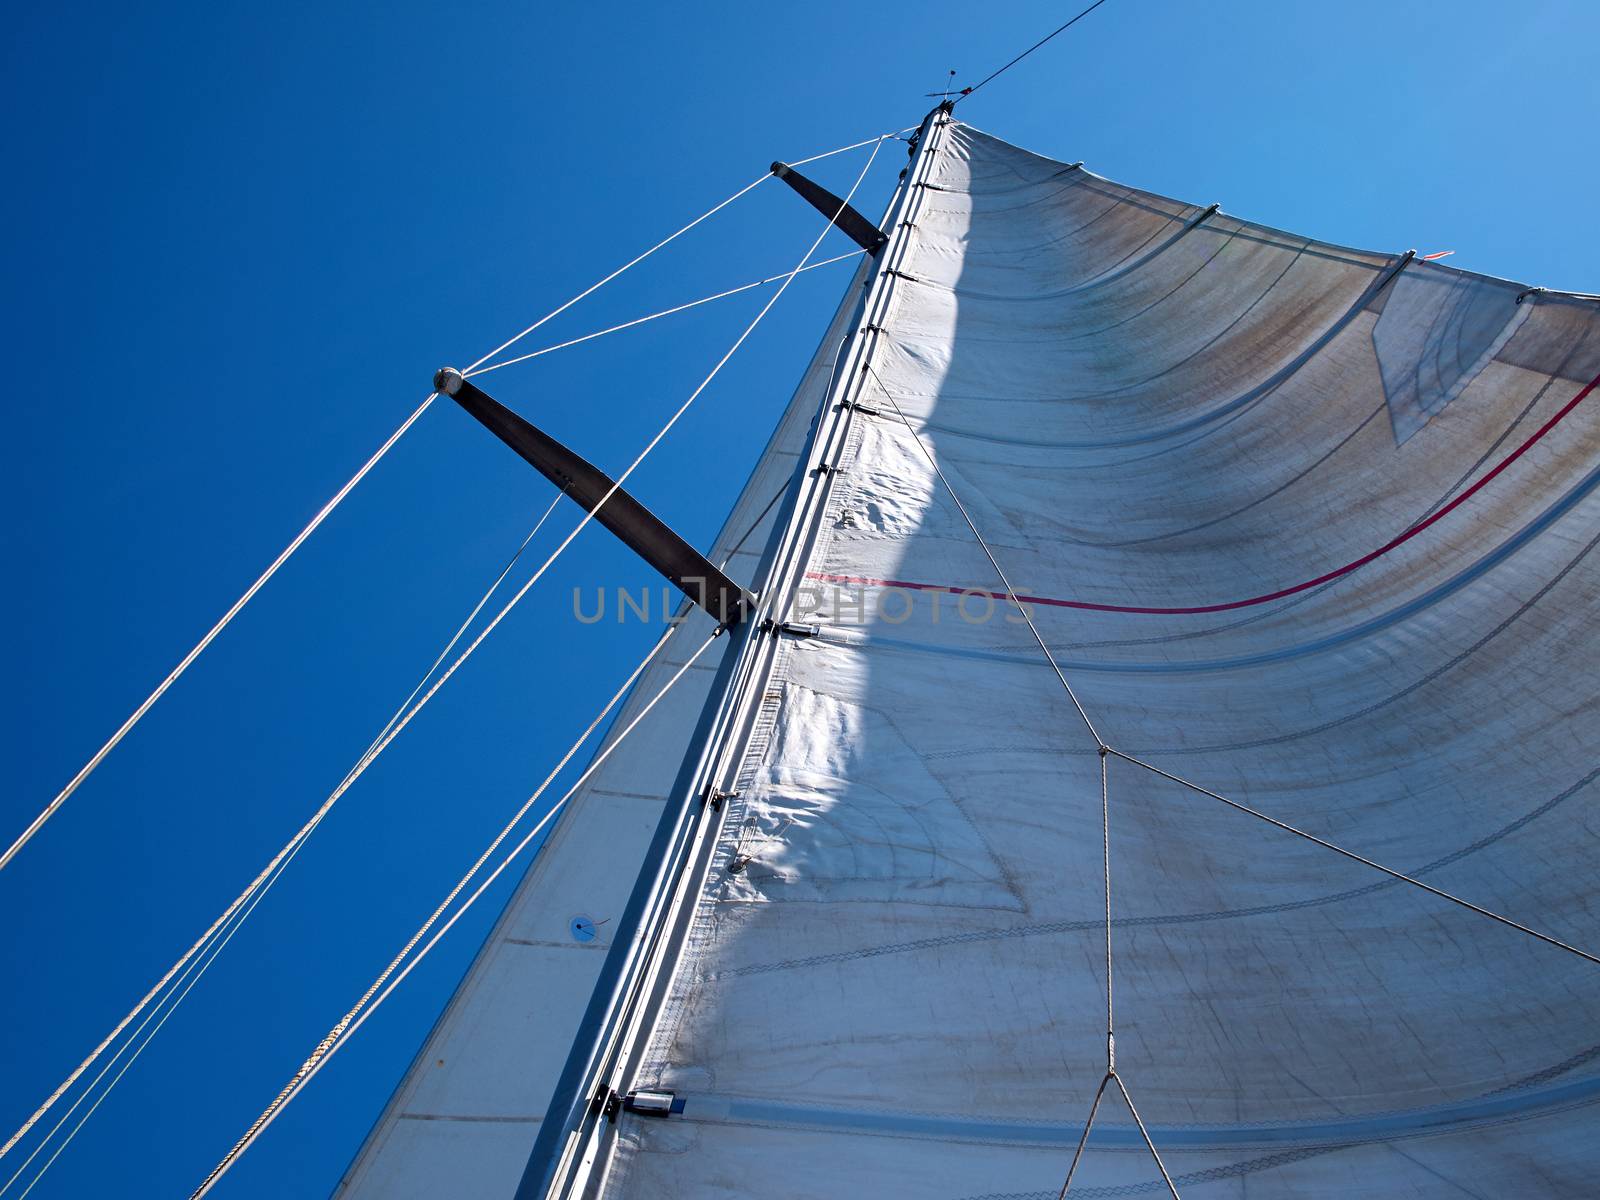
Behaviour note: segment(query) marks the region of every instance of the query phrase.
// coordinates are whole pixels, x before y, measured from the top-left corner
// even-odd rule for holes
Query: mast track
[[[605,1176],[617,1126],[605,1113],[610,1095],[627,1095],[674,977],[699,894],[731,806],[700,805],[708,788],[733,793],[776,666],[792,638],[758,636],[767,617],[783,625],[786,613],[766,610],[779,598],[792,595],[821,533],[821,519],[838,472],[815,473],[814,465],[839,461],[855,415],[854,397],[866,383],[864,369],[882,337],[896,276],[881,270],[869,276],[802,457],[791,480],[789,497],[750,587],[764,600],[756,618],[736,627],[705,712],[635,888],[641,916],[635,932],[619,929],[615,964],[603,972],[528,1163],[515,1200],[563,1200],[593,1193]],[[950,105],[942,104],[926,116],[883,225],[893,230],[881,252],[881,262],[893,269],[904,257],[908,229],[927,192],[915,185],[928,174],[949,121]]]

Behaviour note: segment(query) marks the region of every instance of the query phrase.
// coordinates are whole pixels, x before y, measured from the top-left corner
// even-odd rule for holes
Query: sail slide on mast
[[[1393,253],[1335,246],[1113,182],[954,121],[945,104],[926,123],[889,213],[712,553],[776,620],[744,623],[719,675],[691,683],[574,799],[340,1186],[340,1200],[422,1197],[999,1200],[1069,1196],[1591,1197],[1600,1160],[1600,967],[1600,845],[1595,836],[1600,510],[1600,304]],[[646,862],[641,920],[620,935],[616,919],[636,881],[607,867]],[[684,805],[677,839],[658,856],[646,849],[670,803]],[[608,953],[615,986],[594,990]]]

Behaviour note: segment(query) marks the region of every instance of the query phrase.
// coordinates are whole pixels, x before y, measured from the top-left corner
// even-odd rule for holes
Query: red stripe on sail
[[[1481,478],[1454,499],[1375,550],[1337,568],[1294,585],[1252,597],[1220,603],[1183,606],[1146,606],[1111,604],[1018,594],[1015,599],[1022,603],[1094,611],[1156,615],[1188,615],[1214,613],[1255,606],[1291,596],[1347,575],[1407,543],[1470,499],[1539,442],[1600,385],[1600,376],[1595,377],[1536,431]],[[910,581],[808,572],[806,578],[826,582],[927,591],[950,592],[1002,600],[1009,598],[1005,593]]]

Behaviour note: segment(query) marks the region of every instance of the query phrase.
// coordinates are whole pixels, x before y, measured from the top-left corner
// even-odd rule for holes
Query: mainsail
[[[1600,375],[1600,305],[1414,259],[1329,245],[1125,186],[1011,146],[950,117],[947,105],[928,118],[884,226],[890,242],[863,265],[710,557],[760,595],[764,613],[609,760],[563,817],[348,1174],[339,1196],[912,1197],[951,1200],[1056,1197],[1107,1068],[1107,966],[1115,985],[1115,1060],[1162,1165],[1119,1096],[1105,1098],[1071,1187],[1072,1196],[1593,1196],[1600,1078],[1600,967],[1563,947],[1600,942],[1594,848],[1596,529],[1593,380]],[[697,614],[638,688],[640,705],[712,627]],[[651,838],[683,809],[669,854]],[[643,865],[648,904],[627,903]]]

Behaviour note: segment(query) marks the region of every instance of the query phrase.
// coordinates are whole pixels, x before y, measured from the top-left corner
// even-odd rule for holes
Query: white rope
[[[23,1125],[0,1149],[0,1158],[14,1146],[201,949],[310,833],[348,788],[401,732],[527,593],[659,443],[739,349],[807,263],[834,223],[831,218],[796,267],[783,278],[782,283],[715,366],[610,488],[471,643],[399,721],[391,721],[391,725],[307,824],[280,850],[257,877]],[[873,150],[845,199],[846,205],[864,180],[888,134],[872,140]],[[544,323],[545,317],[473,364],[473,369]],[[682,233],[749,190],[753,183],[677,233]],[[676,233],[626,265],[632,265],[677,237]],[[555,312],[561,311],[594,290],[598,283]],[[404,428],[385,445],[392,445]],[[617,276],[624,266],[601,283]],[[410,421],[422,414],[420,408]]]
[[[438,396],[432,392],[310,521],[215,624],[19,836],[0,857],[0,869],[4,868],[66,801],[187,669],[426,411]],[[587,288],[475,361],[468,370],[478,367],[738,199],[769,177],[766,173]]]
[[[617,277],[731,204],[765,181],[768,175],[762,175],[737,191],[729,197],[587,288],[472,363],[464,370],[473,371]]]
[[[751,182],[717,205],[653,246],[615,271],[523,330],[462,370],[463,376],[478,369],[494,357],[641,261],[740,198],[771,177],[770,170]],[[875,156],[883,141],[896,135],[885,134],[798,160],[793,166],[817,161],[869,145],[873,145]]]
[[[167,996],[162,998],[41,1141],[0,1190],[2,1196],[51,1140],[159,1012],[160,1018],[79,1121],[73,1127],[20,1196],[26,1197],[147,1047],[292,862],[333,804],[376,756],[387,735],[482,610],[559,503],[564,493],[558,493],[421,679],[342,782],[341,789],[298,837],[298,841],[266,879],[210,949],[204,951],[178,976]]]
[[[1007,575],[933,455],[906,416],[874,367],[869,363],[866,368],[877,382],[881,393],[888,401],[938,478],[1003,585],[1008,599],[1018,610],[1052,670],[1088,731],[1103,751],[1105,744],[1076,693],[1067,679],[1034,622],[1028,606],[1018,599]]]
[[[341,797],[398,734],[397,724],[407,723],[416,712],[407,708],[509,573],[512,567],[553,511],[562,496],[558,493],[521,545],[415,688],[317,811],[277,853],[243,891],[0,1148],[0,1158],[10,1151],[176,977],[180,985],[190,964],[246,904],[251,910],[280,875],[290,860]],[[90,1091],[104,1075],[104,1069],[89,1086]],[[149,1019],[130,1035],[129,1045]],[[60,1127],[60,1122],[46,1136],[46,1143]],[[126,1043],[113,1058],[113,1063],[126,1048]]]
[[[869,145],[881,144],[882,141],[898,137],[898,135],[914,130],[919,126],[911,126],[904,129],[870,138],[848,145],[807,157],[794,160],[787,165],[794,166],[804,165]]]
[[[368,1001],[521,820],[601,720],[667,642],[670,628],[633,674],[480,857],[352,1009],[317,1046],[292,1079],[192,1193],[191,1200],[205,1196],[264,1131],[378,1008],[456,923],[565,806],[573,796],[721,634],[720,628],[700,645],[616,737],[607,744],[573,784],[495,868],[462,905],[373,1000]]]
[[[432,687],[419,704],[424,703],[438,690],[460,664],[488,635],[499,622],[543,574],[619,489],[628,478],[653,450],[700,395],[707,388],[780,298],[794,278],[807,264],[837,219],[837,212],[810,245],[798,264],[784,277],[780,286],[735,340],[733,344],[722,356],[702,381],[679,407],[627,468],[584,516],[562,542],[500,612],[478,636],[462,656]],[[889,135],[883,135],[873,141],[873,150],[843,201],[840,211],[847,205],[866,177],[884,141]],[[277,1109],[270,1109],[270,1115],[263,1113],[263,1119],[258,1127],[247,1133],[232,1153],[234,1157],[243,1151],[276,1116]],[[286,1095],[280,1094],[281,1103],[286,1103],[320,1067],[326,1059],[341,1042],[337,1041],[328,1050],[324,1057],[316,1061],[304,1078],[297,1083],[293,1083]],[[231,1163],[232,1158],[225,1158],[222,1164],[195,1194],[196,1197],[204,1195]],[[429,945],[429,949],[457,918],[453,917]],[[410,971],[409,965],[390,986],[389,991]],[[362,1014],[350,1028],[351,1032],[363,1022],[367,1014]],[[603,760],[603,756],[591,765],[590,772]],[[482,891],[482,887],[474,894],[473,901]],[[504,862],[496,873],[505,866]]]
[[[571,543],[618,490],[712,382],[782,296],[797,274],[803,270],[837,219],[837,212],[818,235],[796,266],[784,276],[780,285],[714,366],[638,455],[578,523],[524,587],[524,591],[534,583],[544,571]],[[892,135],[881,135],[875,142],[872,153],[842,203],[840,213],[844,210],[869,171],[885,139]]]
[[[311,520],[124,722],[111,737],[88,761],[48,805],[43,809],[0,857],[0,869],[4,868],[32,838],[142,718],[245,606],[424,413],[436,397],[435,393],[429,395]]]
[[[384,738],[407,707],[415,698],[451,652],[513,569],[523,553],[558,506],[566,492],[557,492],[505,566],[410,693],[366,752],[375,756]]]
[[[464,372],[464,376],[478,376],[586,342],[612,333],[619,332],[667,316],[778,281],[784,275],[777,275],[758,280],[597,331],[484,367]],[[857,250],[807,265],[802,271],[809,271],[861,256],[866,251]]]
[[[84,1114],[74,1125],[19,1196],[20,1200],[32,1191],[109,1095],[222,951],[305,843],[301,843],[285,860],[276,875],[259,889],[231,926],[204,954],[203,959],[196,959],[178,978],[173,990],[160,1000],[106,1064],[0,1189],[0,1196],[5,1194],[90,1095],[144,1030],[159,1014],[160,1018]]]
[[[1180,1194],[1145,1125],[1135,1106],[1125,1082],[1119,1074],[1112,1073],[1107,1077],[1115,1082],[1130,1113],[1133,1117],[1143,1140],[1154,1160],[1165,1184],[1173,1200],[1181,1200]]]
[[[476,371],[490,360],[611,280],[741,197],[772,176],[769,171],[753,181],[716,206],[595,284],[462,370],[463,377]],[[798,160],[793,165],[805,164],[871,145],[875,156],[883,141],[896,135],[885,134]]]
[[[187,669],[363,479],[437,399],[437,393],[431,393],[324,506],[155,689],[0,856],[2,870],[33,837]],[[769,172],[750,183],[547,314],[472,363],[463,373],[470,373],[614,279],[749,192],[770,176]],[[890,133],[796,161],[798,166],[871,144],[877,148]]]
[[[409,723],[510,612],[652,450],[714,378],[760,322],[818,246],[832,224],[831,220],[796,267],[717,364],[614,484],[469,645],[402,718],[392,723],[324,804],[235,901],[35,1113],[0,1150],[2,1157],[82,1074],[201,948],[206,944],[295,847],[307,837],[331,807]],[[852,196],[865,176],[883,141],[881,137],[851,191]]]

